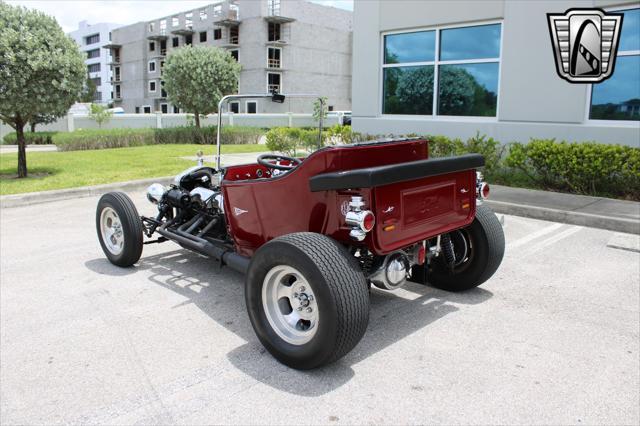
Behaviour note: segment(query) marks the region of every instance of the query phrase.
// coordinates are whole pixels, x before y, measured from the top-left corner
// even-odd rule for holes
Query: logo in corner
[[[550,33],[558,75],[571,83],[600,83],[613,75],[623,17],[621,13],[606,13],[600,9],[569,9],[563,14],[547,14]]]
[[[234,207],[234,214],[235,216],[239,216],[243,214],[249,212],[246,210],[244,210],[237,207]]]

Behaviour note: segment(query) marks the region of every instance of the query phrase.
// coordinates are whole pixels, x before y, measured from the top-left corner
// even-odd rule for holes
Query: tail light
[[[481,172],[476,172],[476,187],[477,199],[480,201],[484,200],[488,198],[490,193],[490,188],[488,184],[484,180],[483,176]]]
[[[356,227],[365,232],[370,232],[375,225],[375,216],[372,212],[367,210],[368,211],[349,211],[346,216],[345,221],[350,226]]]
[[[489,185],[485,182],[483,182],[480,187],[480,196],[482,199],[486,199],[489,198],[490,193],[490,189]]]
[[[366,238],[366,233],[370,232],[375,227],[375,215],[369,210],[362,210],[364,203],[361,196],[352,196],[349,205],[349,209],[345,215],[345,223],[353,228],[350,233],[351,238],[357,241],[362,241]]]

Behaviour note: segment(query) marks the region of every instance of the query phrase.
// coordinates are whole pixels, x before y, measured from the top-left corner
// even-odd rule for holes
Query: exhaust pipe
[[[201,238],[196,241],[197,237],[187,238],[166,229],[158,228],[157,232],[167,238],[175,241],[185,247],[209,257],[213,258],[228,266],[238,272],[244,274],[248,271],[250,260],[249,258],[215,245]]]

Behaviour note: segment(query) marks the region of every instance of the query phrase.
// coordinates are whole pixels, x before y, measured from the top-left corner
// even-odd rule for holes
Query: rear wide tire
[[[505,240],[502,226],[495,214],[487,205],[477,205],[476,216],[472,224],[462,230],[470,241],[470,254],[468,264],[464,264],[451,270],[438,258],[434,259],[430,266],[430,270],[427,276],[428,283],[433,286],[445,290],[454,292],[468,290],[478,286],[485,282],[495,273],[502,261],[505,250]]]
[[[259,340],[274,357],[287,366],[298,369],[311,369],[336,361],[355,347],[366,331],[369,317],[369,287],[359,266],[348,252],[333,239],[319,234],[305,232],[292,234],[277,238],[262,246],[253,256],[246,279],[245,296],[249,317]],[[301,275],[300,280],[313,292],[312,305],[306,305],[318,310],[308,315],[314,329],[305,335],[304,326],[301,333],[304,337],[297,340],[295,336],[298,330],[291,331],[295,338],[287,338],[286,322],[273,320],[280,312],[273,313],[274,307],[264,301],[271,290],[274,270]],[[288,306],[282,314],[295,313],[299,301],[291,296],[291,304],[285,301],[284,306]],[[297,286],[295,276],[290,284],[284,278],[282,292],[288,292],[286,285]],[[296,287],[290,290],[292,294],[300,288]]]

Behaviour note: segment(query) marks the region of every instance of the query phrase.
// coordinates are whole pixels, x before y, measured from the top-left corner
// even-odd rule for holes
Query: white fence
[[[274,127],[315,127],[319,125],[310,114],[297,114],[292,113],[280,114],[230,114],[223,114],[223,125],[228,126],[245,126],[269,128]],[[102,129],[131,128],[165,128],[183,126],[193,123],[193,116],[186,114],[168,114],[154,113],[152,114],[117,114],[112,116],[108,122],[102,125]],[[59,131],[64,132],[82,129],[99,129],[97,123],[88,116],[68,115],[50,124],[37,126],[36,131]],[[329,115],[324,122],[325,127],[333,126],[342,122],[342,117],[338,115]],[[217,125],[217,114],[212,114],[201,119],[201,126]],[[0,122],[0,138],[13,131],[11,127]]]

